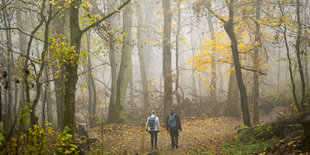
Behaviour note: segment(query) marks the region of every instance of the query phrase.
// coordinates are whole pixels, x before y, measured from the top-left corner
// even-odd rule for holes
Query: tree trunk
[[[181,25],[180,27],[181,19],[181,10],[180,6],[181,4],[178,0],[177,5],[177,10],[178,8],[177,14],[178,12],[177,17],[177,26],[176,43],[176,52],[175,56],[176,74],[175,93],[177,101],[177,106],[180,107],[180,101],[179,84],[179,78],[180,74],[179,65],[179,40]],[[180,109],[177,109],[179,116],[180,114]]]
[[[301,55],[300,46],[301,42],[302,28],[300,17],[300,0],[297,0],[296,12],[298,28],[296,44],[296,51],[298,66],[300,77],[302,89],[302,93],[300,105],[301,106],[301,110],[305,111],[304,107],[305,101],[305,89],[306,87],[304,73],[302,64]]]
[[[216,87],[217,89],[216,84],[217,75],[216,68],[216,52],[214,47],[212,50],[211,48],[211,97],[214,101],[216,98]],[[209,14],[207,17],[207,20],[208,24],[211,37],[212,38],[210,39],[215,41],[215,32],[212,20],[212,15]]]
[[[301,109],[297,99],[296,92],[295,80],[294,79],[292,67],[292,63],[291,59],[290,54],[289,46],[287,38],[287,29],[285,23],[283,29],[284,30],[280,29],[283,31],[284,40],[286,49],[287,59],[288,57],[288,63],[290,76],[292,87],[292,92],[295,104],[298,110],[300,111]],[[278,5],[281,12],[281,17],[284,17],[284,9],[281,5],[279,1],[278,0]]]
[[[52,19],[52,6],[50,3],[50,8],[48,12],[48,18],[46,22],[45,21],[44,37],[44,41],[43,50],[41,53],[41,62],[42,62],[39,70],[37,74],[35,79],[36,91],[35,98],[33,99],[31,108],[30,117],[31,126],[36,125],[38,122],[38,118],[35,114],[35,109],[38,103],[41,96],[41,87],[42,85],[40,81],[42,75],[45,67],[46,55],[48,51],[48,46],[49,46],[48,42],[49,38],[49,26]],[[29,99],[30,99],[30,95],[28,92],[27,97]],[[46,20],[42,19],[40,20],[44,20],[44,21]],[[43,3],[44,5],[46,4],[44,3]]]
[[[16,1],[18,9],[17,8],[16,13],[17,27],[21,28],[22,26],[23,28],[23,23],[25,19],[24,15],[23,15],[21,10],[22,4],[22,2],[18,1]],[[26,36],[19,31],[18,33],[19,39],[19,48],[22,54],[26,54],[25,53],[27,49],[26,44],[27,41]],[[24,82],[21,82],[20,85],[20,108],[25,105],[25,97]]]
[[[87,57],[87,64],[86,68],[87,74],[87,84],[89,100],[88,101],[88,108],[89,116],[88,116],[90,128],[92,128],[95,126],[97,118],[96,113],[96,90],[93,77],[92,74],[93,74],[92,71],[91,65],[92,65],[91,61],[91,57],[89,53]],[[86,32],[86,35],[87,51],[90,53],[91,48],[90,47],[90,35],[91,31],[87,31],[89,32]]]
[[[229,9],[229,20],[224,24],[224,28],[229,37],[231,41],[231,48],[233,56],[233,61],[234,63],[237,80],[238,85],[240,94],[241,96],[241,106],[243,118],[243,121],[244,125],[249,126],[250,128],[251,124],[248,107],[247,99],[247,95],[245,85],[244,85],[242,76],[241,67],[240,63],[239,56],[238,46],[234,30],[234,7],[233,9],[234,0],[230,0]]]
[[[155,2],[153,1],[148,0],[144,0],[144,11],[142,8],[141,12],[144,14],[143,19],[144,23],[143,24],[147,30],[143,33],[143,37],[148,43],[145,44],[145,55],[144,53],[145,59],[146,73],[148,80],[148,82],[151,78],[152,69],[150,66],[152,62],[153,47],[154,45],[148,42],[155,38],[155,35],[153,30],[154,28],[154,6]],[[153,89],[151,88],[151,84],[149,81],[148,83],[148,89]]]
[[[109,43],[109,47],[110,51],[109,55],[109,59],[111,66],[111,90],[109,106],[108,115],[108,120],[106,120],[110,123],[113,123],[113,119],[114,108],[116,96],[117,78],[116,61],[116,51],[114,45],[115,47],[115,42],[114,40],[110,40]]]
[[[12,76],[12,65],[13,57],[11,57],[12,53],[12,45],[11,30],[7,30],[5,31],[6,37],[7,55],[7,79],[8,89],[5,91],[9,92],[6,94],[8,95],[7,98],[8,101],[6,110],[5,115],[6,113],[7,124],[4,124],[5,128],[4,127],[5,131],[11,127],[12,117],[12,107],[11,107],[13,104],[13,97]],[[11,28],[11,22],[6,11],[6,9],[2,9],[3,15],[4,27],[8,29]],[[2,4],[6,4],[6,0],[2,0]]]
[[[225,114],[226,114],[233,117],[240,118],[240,107],[239,109],[240,94],[238,88],[237,80],[235,71],[233,69],[230,74],[228,89],[228,91],[227,104],[225,108]],[[234,65],[232,63],[230,67],[232,70],[234,67]]]
[[[260,25],[258,22],[260,19],[260,0],[256,0],[256,20],[258,21],[255,21],[256,28],[255,33],[255,46],[256,46],[254,50],[253,60],[254,70],[258,70],[259,68],[258,59],[260,44]],[[253,72],[253,79],[254,83],[253,88],[253,106],[254,110],[253,119],[253,124],[259,124],[259,107],[258,103],[259,97],[259,83],[258,74],[257,72]],[[259,45],[256,45],[257,44]]]
[[[51,91],[49,79],[50,67],[49,69],[48,65],[46,65],[45,76],[46,82],[47,80],[45,88],[46,90],[46,96],[47,94],[46,100],[47,108],[46,106],[47,110],[47,120],[48,122],[53,124],[53,107],[52,103],[53,103],[51,100],[51,94],[50,96]]]
[[[130,77],[129,90],[130,88],[130,98],[129,96],[130,99],[129,104],[130,106],[134,106],[135,102],[134,104],[134,83],[133,78],[134,80],[133,72],[133,68],[131,68]]]
[[[54,65],[56,66],[52,66],[52,73],[54,81],[54,87],[56,103],[57,115],[57,129],[59,129],[59,130],[63,128],[63,119],[64,115],[63,111],[64,107],[64,67],[59,65]],[[64,15],[63,17],[57,16],[54,24],[56,28],[56,35],[60,35],[60,34],[64,35],[65,30],[64,26],[66,21],[66,18],[68,18],[68,13],[64,13]],[[67,12],[68,10],[64,11]],[[52,55],[49,56],[52,57]]]
[[[280,71],[281,67],[280,69],[281,63],[282,62],[278,61],[278,65],[277,76],[277,98],[279,98],[280,84],[280,75],[281,69]],[[281,56],[280,54],[281,52],[279,49],[278,54],[278,60],[280,60]]]
[[[132,50],[132,19],[131,6],[133,6],[129,3],[124,9],[123,16],[123,33],[124,35],[123,40],[124,44],[123,44],[121,61],[119,74],[117,79],[116,96],[115,103],[113,109],[113,111],[109,111],[111,117],[107,119],[109,123],[124,123],[125,119],[125,113],[124,104],[129,81],[130,79],[130,75],[132,64],[131,56]]]
[[[143,31],[143,27],[145,27],[141,9],[142,9],[141,6],[138,6],[137,8],[138,20],[138,42],[138,49],[140,65],[140,70],[142,82],[142,88],[144,103],[144,110],[147,114],[149,111],[150,104],[149,97],[149,87],[147,73],[147,64],[146,66],[147,61],[145,61],[146,55],[145,57],[145,53],[150,52],[145,50],[147,50],[146,44],[145,44],[147,40],[146,39],[144,36],[145,36],[145,32]]]
[[[107,122],[109,123],[113,123],[113,119],[112,121],[114,111],[116,96],[117,78],[117,72],[116,53],[117,53],[116,46],[116,42],[112,35],[110,34],[108,34],[106,41],[109,47],[109,59],[111,67],[111,85],[110,94],[109,105]],[[99,15],[103,16],[108,12],[105,12],[105,13],[100,10],[96,1],[90,1],[96,14],[101,14]],[[106,26],[107,31],[111,31],[113,26],[114,26],[113,20],[108,19],[108,22],[112,24],[110,24]],[[110,3],[109,2],[106,4],[105,10],[107,10],[107,8],[112,7]],[[100,36],[103,38],[104,38],[104,36]]]
[[[171,25],[172,21],[171,16],[171,11],[170,0],[162,0],[163,9],[164,17],[163,39],[162,41],[163,47],[163,65],[164,93],[164,101],[163,99],[164,107],[164,114],[167,115],[168,115],[173,102],[173,99],[172,94],[173,96],[172,89],[172,79],[171,60]]]
[[[0,129],[3,129],[3,122],[2,109],[3,109],[2,106],[3,108],[2,101],[2,85],[0,85]]]
[[[44,91],[44,96],[43,94],[41,98],[42,106],[42,125],[43,129],[45,129],[45,125],[46,111],[46,107],[47,93],[47,83],[46,83]],[[43,89],[40,90],[43,91]]]
[[[305,71],[305,76],[306,90],[309,90],[309,82],[310,84],[309,77],[308,62],[308,53],[306,52],[308,52],[307,48],[304,52],[304,57]]]
[[[192,98],[193,100],[197,98],[198,97],[197,92],[196,82],[196,78],[194,74],[195,74],[195,69],[193,65],[192,68],[192,76],[191,74],[192,78]],[[196,56],[195,55],[195,48],[193,36],[194,36],[194,29],[193,27],[195,26],[191,25],[191,45],[192,57]],[[192,23],[193,25],[193,21],[192,19]]]
[[[74,55],[74,59],[71,63],[70,59],[69,62],[64,65],[66,70],[65,73],[65,80],[64,84],[65,88],[64,101],[64,109],[63,114],[64,112],[63,125],[63,130],[66,126],[67,127],[69,128],[69,132],[70,134],[74,134],[76,121],[75,123],[75,98],[76,84],[78,80],[78,76],[77,72],[78,68],[77,62],[79,58],[78,59],[78,54],[80,54],[80,50],[82,33],[79,26],[79,1],[74,1],[70,4],[69,8],[70,36],[70,45],[71,47],[75,47],[75,53],[69,53],[73,55]]]

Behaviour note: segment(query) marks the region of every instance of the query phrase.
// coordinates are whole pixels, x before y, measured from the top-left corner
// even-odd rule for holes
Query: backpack
[[[175,127],[176,126],[175,115],[176,114],[170,115],[172,114],[169,114],[168,121],[168,125],[171,127]]]
[[[148,120],[148,125],[152,131],[153,130],[155,129],[155,122],[156,116],[152,117],[150,116]]]

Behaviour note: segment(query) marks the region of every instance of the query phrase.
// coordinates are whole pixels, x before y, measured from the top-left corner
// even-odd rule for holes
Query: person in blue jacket
[[[176,148],[177,150],[178,146],[178,143],[179,131],[183,131],[182,130],[181,122],[179,116],[175,114],[175,112],[174,108],[171,108],[170,110],[170,114],[168,116],[166,120],[166,127],[169,134],[170,132],[171,139],[171,143],[172,149]]]

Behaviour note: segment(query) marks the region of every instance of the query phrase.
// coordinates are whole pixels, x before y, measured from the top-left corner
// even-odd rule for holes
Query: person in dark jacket
[[[172,149],[176,148],[177,150],[178,146],[178,143],[179,131],[183,131],[182,130],[181,122],[179,116],[175,114],[175,112],[174,108],[171,108],[170,111],[170,113],[167,118],[166,123],[166,127],[169,134],[170,132],[171,139],[171,143]]]

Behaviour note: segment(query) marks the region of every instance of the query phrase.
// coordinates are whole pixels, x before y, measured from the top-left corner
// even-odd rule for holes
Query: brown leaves
[[[194,118],[182,121],[183,130],[180,134],[179,143],[180,149],[174,152],[178,154],[185,154],[192,149],[212,147],[214,145],[220,145],[224,141],[230,140],[234,135],[234,129],[240,122],[236,120],[227,118],[211,118],[200,120]],[[97,128],[91,129],[90,133],[90,137],[100,139],[93,147],[94,150],[100,150],[100,152],[109,152],[113,154],[123,153],[125,150],[128,154],[132,154],[139,153],[146,154],[150,147],[150,135],[145,130],[145,126],[133,126],[114,124],[105,125],[101,128]],[[159,151],[163,154],[171,154],[170,145],[170,136],[162,125],[161,130],[158,135],[158,143]]]

